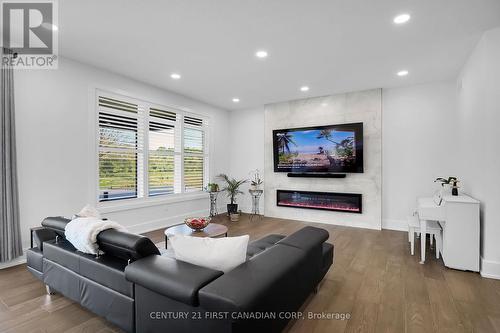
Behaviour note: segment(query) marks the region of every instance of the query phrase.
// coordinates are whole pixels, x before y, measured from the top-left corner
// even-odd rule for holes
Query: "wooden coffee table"
[[[222,224],[211,223],[201,231],[195,231],[189,227],[185,224],[177,225],[166,229],[164,233],[165,235],[165,247],[167,249],[168,237],[174,235],[183,235],[199,237],[212,237],[212,238],[216,237],[223,236],[227,237],[228,228]]]

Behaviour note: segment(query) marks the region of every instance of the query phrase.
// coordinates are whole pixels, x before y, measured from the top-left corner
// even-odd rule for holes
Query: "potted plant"
[[[236,196],[244,193],[239,189],[241,185],[247,182],[247,180],[237,180],[233,178],[229,178],[226,174],[221,174],[217,177],[225,182],[225,185],[222,189],[222,191],[225,191],[230,199],[230,203],[226,205],[228,214],[234,213],[238,213],[238,204],[236,204]]]
[[[208,182],[207,187],[208,192],[218,192],[219,190],[219,185],[216,183],[209,183]]]
[[[436,179],[435,182],[439,182],[444,188],[444,185],[448,185],[451,187],[452,191],[451,191],[453,196],[458,196],[459,181],[457,177],[448,177],[448,179],[440,177]]]
[[[250,173],[251,175],[251,190],[260,190],[260,186],[262,185],[263,181],[260,175],[260,172],[258,168]]]
[[[232,213],[230,214],[230,218],[231,222],[238,222],[240,217],[241,211],[237,211],[239,212]]]

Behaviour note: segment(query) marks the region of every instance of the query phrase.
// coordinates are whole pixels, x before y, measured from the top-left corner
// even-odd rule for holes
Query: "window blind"
[[[189,116],[184,116],[184,151],[183,164],[184,188],[186,192],[199,191],[203,189],[204,171],[205,160],[204,149],[205,144],[204,139],[203,121],[202,119]]]
[[[99,200],[103,201],[130,198],[135,198],[138,194],[138,180],[137,176],[139,164],[138,155],[141,147],[139,126],[138,122],[139,108],[137,104],[121,100],[100,96],[98,104],[99,106]]]
[[[175,189],[174,185],[175,179],[175,157],[176,131],[176,123],[177,117],[176,112],[154,108],[150,108],[149,119],[149,144],[148,167],[148,188],[150,196],[175,193]]]

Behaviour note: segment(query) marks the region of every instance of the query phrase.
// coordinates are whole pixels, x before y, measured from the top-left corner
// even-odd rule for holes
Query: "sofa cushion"
[[[116,258],[105,255],[98,257],[86,254],[81,254],[80,259],[80,274],[85,277],[127,296],[133,297],[134,293],[134,284],[126,280],[124,271],[127,263],[121,260],[117,260]]]
[[[215,238],[203,237],[196,237],[181,235],[170,236],[169,239],[175,254],[176,259],[200,266],[220,271],[227,272],[231,270],[246,261],[246,257],[249,235],[234,237]]]
[[[279,241],[285,237],[284,235],[271,234],[253,242],[252,242],[248,245],[247,252],[247,260],[251,258],[273,246]]]
[[[298,248],[306,252],[308,262],[310,269],[305,272],[308,275],[307,280],[315,280],[318,284],[323,277],[323,269],[324,265],[323,260],[323,244],[329,237],[329,233],[324,229],[308,226],[307,226],[286,237],[278,242],[278,245],[280,245]]]
[[[127,262],[118,258],[106,255],[101,256],[98,258],[79,252],[67,241],[63,239],[57,242],[51,241],[45,243],[44,257],[52,262],[62,266],[77,274],[81,275],[129,297],[133,297],[133,284],[126,280],[124,272]]]
[[[239,311],[266,311],[267,309],[286,310],[289,306],[296,305],[304,299],[306,295],[298,288],[303,284],[308,285],[312,282],[302,280],[301,272],[309,268],[305,251],[289,246],[273,246],[259,255],[220,277],[201,289],[199,293],[201,307],[209,311]]]
[[[45,242],[44,247],[44,257],[48,259],[77,273],[79,272],[79,262],[80,254],[72,245],[72,244],[64,239],[61,239],[56,242],[54,241],[49,241]]]
[[[111,322],[127,332],[134,332],[134,307],[135,303],[133,298],[122,294],[84,277],[56,263],[44,258],[43,260],[44,268],[43,282],[66,297],[78,303],[97,314],[104,317]]]

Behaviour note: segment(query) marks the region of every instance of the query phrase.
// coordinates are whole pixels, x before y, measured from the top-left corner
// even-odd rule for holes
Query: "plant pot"
[[[232,213],[231,212],[230,217],[231,222],[238,222],[239,220],[240,214],[238,213]]]
[[[238,204],[227,204],[227,212],[230,216],[233,213],[237,213],[238,211]]]
[[[458,196],[458,188],[454,187],[452,189],[452,196]]]

